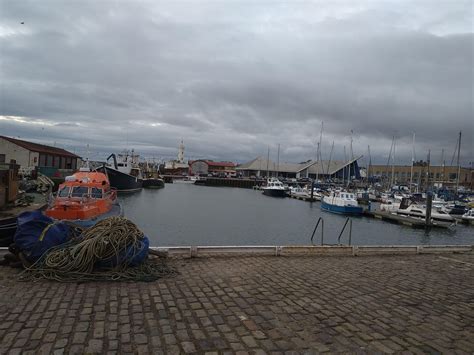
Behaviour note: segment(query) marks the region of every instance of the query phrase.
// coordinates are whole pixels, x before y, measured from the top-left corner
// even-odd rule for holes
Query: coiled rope
[[[46,279],[63,282],[96,281],[119,281],[123,280],[146,281],[153,281],[159,278],[176,274],[175,269],[168,265],[164,259],[157,260],[148,258],[137,266],[132,266],[133,260],[143,248],[144,235],[132,221],[122,217],[110,217],[99,222],[92,227],[83,231],[81,235],[64,244],[51,248],[39,259],[32,265],[26,268],[19,276],[22,281]],[[98,267],[101,261],[105,261],[111,266],[105,267]]]

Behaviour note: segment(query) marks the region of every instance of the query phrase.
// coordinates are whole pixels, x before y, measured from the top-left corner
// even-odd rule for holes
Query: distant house
[[[211,174],[216,175],[235,176],[236,171],[235,170],[236,165],[231,162],[217,162],[210,160],[196,160],[194,161],[190,161],[189,164],[190,173],[193,175],[206,175]]]
[[[75,154],[60,148],[39,144],[17,139],[4,136],[0,136],[0,164],[5,163],[10,163],[11,160],[15,160],[16,164],[20,165],[20,169],[37,169],[41,170],[47,175],[52,175],[59,169],[76,170],[79,162],[81,158]]]

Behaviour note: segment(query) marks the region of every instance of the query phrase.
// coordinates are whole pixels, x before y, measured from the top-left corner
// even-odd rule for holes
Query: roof
[[[207,163],[210,166],[230,167],[235,167],[236,165],[235,163],[231,162],[217,162],[209,160],[197,160],[193,161],[190,161],[189,164],[190,165],[198,161]]]
[[[2,138],[8,141],[24,148],[31,151],[40,153],[44,153],[63,156],[74,157],[81,158],[75,154],[65,150],[61,148],[53,147],[36,143],[30,142],[25,141],[5,136],[0,136]]]
[[[243,170],[266,171],[268,166],[268,170],[275,172],[275,171],[289,173],[297,173],[309,168],[309,174],[328,174],[332,175],[344,167],[360,159],[362,156],[345,162],[343,161],[310,161],[302,163],[279,163],[278,165],[273,161],[264,159],[260,157],[246,163],[239,165],[235,170]]]

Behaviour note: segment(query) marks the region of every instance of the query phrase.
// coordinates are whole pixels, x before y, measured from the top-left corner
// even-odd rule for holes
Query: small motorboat
[[[200,180],[199,176],[184,176],[183,178],[179,179],[173,179],[173,183],[179,183],[194,184],[196,181]]]
[[[291,186],[290,189],[290,196],[295,197],[299,197],[308,198],[310,197],[310,193],[305,189],[297,185],[298,186]]]
[[[474,209],[470,209],[469,211],[464,214],[463,214],[461,218],[463,222],[470,224],[474,224]]]
[[[411,217],[422,218],[426,218],[426,206],[414,203],[405,206],[402,201],[399,208],[396,212],[397,214]],[[431,213],[431,219],[436,221],[453,222],[456,220],[446,212],[441,209],[436,208],[432,208]]]
[[[332,191],[329,195],[322,198],[321,209],[329,212],[348,215],[361,215],[363,212],[363,208],[359,206],[354,194],[349,192],[341,191]]]
[[[66,177],[65,182],[60,185],[56,194],[51,196],[45,215],[56,220],[66,220],[74,223],[82,227],[89,227],[101,220],[108,217],[123,215],[123,211],[117,199],[117,190],[111,187],[107,174],[82,168],[71,176]]]
[[[264,196],[265,195],[275,197],[285,197],[286,195],[286,190],[282,182],[280,181],[276,178],[271,178],[267,180],[267,185],[262,188]]]

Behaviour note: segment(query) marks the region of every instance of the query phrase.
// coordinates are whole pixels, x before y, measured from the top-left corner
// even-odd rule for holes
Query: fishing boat
[[[276,178],[271,178],[267,180],[267,185],[262,188],[264,196],[265,195],[275,197],[285,197],[286,195],[286,190],[282,182],[280,181]]]
[[[108,176],[111,186],[121,192],[133,192],[141,190],[143,186],[143,179],[140,167],[139,166],[139,155],[135,154],[133,150],[130,152],[126,151],[118,155],[112,154],[107,158],[107,164],[106,164],[96,170],[104,173]],[[112,157],[113,164],[108,162]]]
[[[341,191],[332,191],[329,195],[322,198],[321,209],[329,212],[348,215],[361,215],[363,212],[363,208],[359,206],[354,194],[349,192]]]
[[[45,215],[56,220],[66,220],[74,223],[82,227],[89,227],[101,220],[108,217],[124,215],[121,206],[117,200],[117,193],[116,189],[112,188],[108,176],[102,172],[92,171],[86,168],[82,168],[72,175],[65,178],[65,182],[60,185],[56,194],[51,196],[48,206],[44,212]]]

